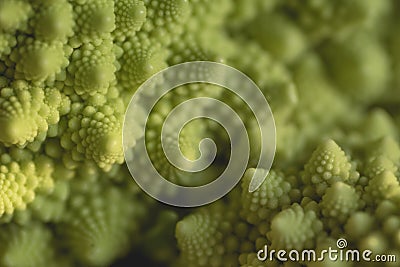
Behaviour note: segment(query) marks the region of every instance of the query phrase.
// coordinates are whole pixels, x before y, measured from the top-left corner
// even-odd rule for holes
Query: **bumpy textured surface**
[[[12,0],[6,0],[1,2],[0,7],[0,29],[3,31],[7,31],[11,32],[15,31],[24,27],[32,10],[28,2],[17,0],[18,1]]]
[[[14,162],[7,165],[2,165],[1,168],[2,173],[1,174],[1,207],[0,212],[1,214],[8,213],[8,214],[13,213],[14,209],[22,209],[26,208],[26,204],[30,202],[34,199],[34,190],[37,185],[35,179],[34,173],[33,166],[28,166],[21,170],[20,166]]]
[[[166,67],[167,67],[166,61],[167,51],[163,48],[161,44],[148,37],[147,34],[139,34],[128,39],[120,45],[124,52],[120,59],[121,68],[117,73],[117,77],[121,87],[131,92],[135,91],[139,85],[152,75]]]
[[[249,194],[246,190],[249,186],[251,180],[253,176],[255,169],[248,169],[243,178],[242,187],[242,216],[245,217],[248,222],[256,225],[264,221],[269,218],[283,207],[287,206],[290,202],[290,198],[289,193],[292,185],[287,181],[281,172],[271,171],[267,176],[260,188],[252,194]]]
[[[237,250],[239,249],[241,241],[239,236],[235,236],[235,229],[232,223],[238,219],[234,213],[227,213],[223,216],[223,206],[217,204],[205,210],[200,210],[196,213],[188,216],[176,224],[176,235],[178,246],[182,252],[178,260],[178,266],[221,266],[225,264],[230,265],[235,264],[237,257]]]
[[[56,266],[57,262],[54,251],[52,247],[52,234],[50,230],[39,224],[32,223],[34,224],[24,227],[19,227],[15,225],[10,225],[4,230],[0,236],[2,252],[1,257],[1,264],[4,266],[36,266],[41,265],[52,266]],[[60,259],[59,263],[62,267],[64,262]],[[29,257],[29,261],[25,260]]]
[[[35,138],[47,131],[50,125],[58,123],[60,116],[60,112],[62,108],[62,96],[59,91],[54,89],[31,86],[23,82],[16,82],[9,88],[3,88],[1,92],[2,99],[0,99],[1,111],[0,119],[4,128],[1,132],[0,139],[6,146],[15,145],[23,146],[28,142],[32,142]]]
[[[119,40],[124,40],[128,36],[134,35],[135,32],[140,30],[143,24],[146,20],[146,7],[142,1],[137,0],[133,1],[125,0],[116,0],[115,3],[115,11],[114,9],[115,17],[115,22],[116,26],[114,32],[113,30],[113,35]]]
[[[358,173],[352,171],[352,167],[350,162],[341,148],[332,140],[328,140],[318,147],[312,154],[311,158],[305,166],[305,170],[302,176],[303,183],[313,185],[305,189],[315,190],[318,195],[323,195],[327,187],[337,181],[342,181],[354,184],[358,177]]]
[[[159,266],[283,266],[287,267],[354,266],[397,266],[400,259],[400,78],[400,5],[398,0],[232,0],[0,0],[0,266]],[[195,84],[180,86],[156,104],[144,134],[136,129],[135,135],[146,137],[149,156],[157,170],[170,181],[187,186],[196,186],[210,182],[224,170],[230,155],[226,134],[220,126],[207,121],[194,121],[184,127],[178,139],[168,135],[166,149],[179,146],[186,157],[193,160],[200,156],[199,142],[207,136],[217,141],[218,154],[210,169],[197,175],[179,171],[169,164],[159,140],[162,123],[172,109],[183,101],[196,97],[212,97],[230,105],[244,122],[250,137],[250,161],[240,183],[223,199],[199,209],[178,209],[165,206],[149,198],[133,181],[124,163],[122,140],[123,118],[131,96],[146,79],[168,66],[193,60],[207,60],[229,64],[247,74],[259,87],[271,106],[277,129],[276,157],[273,166],[260,188],[251,194],[247,189],[256,167],[260,136],[254,116],[239,98],[214,85]],[[266,245],[273,249],[317,249],[337,248],[336,240],[345,237],[349,249],[370,249],[374,253],[397,255],[397,262],[306,262],[260,261],[256,253]]]
[[[322,199],[321,203],[322,214],[326,217],[331,217],[341,222],[346,221],[347,217],[351,214],[357,209],[360,204],[359,197],[354,188],[342,182],[335,182],[331,187],[327,189]]]
[[[58,40],[65,43],[68,41],[68,37],[72,36],[74,33],[73,31],[74,23],[72,6],[67,0],[62,0],[60,1],[54,1],[48,5],[44,4],[41,5],[39,14],[32,20],[34,32],[35,36],[39,39],[50,42]]]
[[[271,231],[266,234],[271,241],[271,247],[278,249],[286,249],[288,250],[293,249],[302,250],[302,249],[314,247],[314,240],[319,236],[322,229],[322,222],[319,221],[314,211],[310,210],[304,212],[301,206],[294,204],[293,206],[281,212],[274,217],[271,222]]]
[[[14,61],[16,65],[15,67],[16,71],[16,78],[24,78],[29,81],[40,82],[46,80],[54,80],[56,75],[60,73],[62,68],[66,67],[69,61],[64,57],[65,53],[62,42],[46,43],[28,38],[26,38],[21,45],[20,48],[11,55],[10,59]]]
[[[71,248],[76,258],[89,265],[109,265],[113,259],[125,252],[129,245],[129,237],[136,226],[135,219],[135,207],[130,204],[131,199],[126,194],[122,194],[113,188],[109,190],[103,190],[96,188],[99,186],[88,184],[90,187],[89,191],[74,195],[67,203],[67,210],[59,228],[60,234],[65,237],[65,241]],[[96,198],[95,195],[101,195],[103,198]],[[126,220],[121,220],[120,216],[126,217]]]
[[[73,87],[74,91],[79,95],[85,94],[92,95],[97,93],[106,94],[110,84],[115,78],[115,72],[116,68],[114,64],[115,58],[113,51],[113,44],[111,38],[84,44],[73,52],[71,63],[68,67],[69,78],[66,83]]]

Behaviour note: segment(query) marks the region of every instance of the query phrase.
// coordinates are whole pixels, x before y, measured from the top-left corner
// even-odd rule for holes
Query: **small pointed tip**
[[[322,143],[326,146],[337,146],[337,144],[334,140],[329,138],[330,139],[327,139]]]

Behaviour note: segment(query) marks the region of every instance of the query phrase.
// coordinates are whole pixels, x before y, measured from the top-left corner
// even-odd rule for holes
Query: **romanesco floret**
[[[385,199],[390,199],[400,193],[400,186],[397,178],[392,172],[388,171],[384,171],[370,178],[368,185],[365,187],[366,199],[375,203],[379,203]]]
[[[284,0],[282,4],[288,13],[292,15],[292,19],[302,27],[305,33],[309,35],[310,40],[315,41],[319,41],[323,38],[327,38],[347,32],[357,31],[360,27],[364,27],[370,23],[376,23],[376,20],[381,18],[387,11],[390,1],[379,1],[379,2],[371,0],[340,1],[314,0],[299,1],[293,0]]]
[[[38,15],[32,21],[32,27],[34,30],[34,34],[38,40],[42,40],[47,42],[58,41],[65,43],[68,41],[68,37],[70,37],[74,34],[73,30],[75,22],[73,18],[73,12],[71,4],[65,0],[55,1],[49,5],[44,4],[40,7],[40,11]]]
[[[368,214],[370,213],[364,212],[359,211],[354,213],[349,217],[349,218],[344,226],[345,231],[348,237],[352,239],[353,240],[358,240],[362,237],[366,235],[368,233],[373,229],[376,222],[373,216],[374,215]]]
[[[361,32],[350,37],[331,42],[327,46],[322,48],[322,54],[324,59],[328,62],[327,68],[334,81],[338,84],[338,88],[343,89],[345,93],[354,97],[355,101],[375,99],[385,91],[390,75],[389,62],[387,53],[384,49],[382,44],[368,32],[365,33]],[[374,62],[374,68],[369,68],[369,63],[363,61]],[[349,73],[348,69],[351,69],[351,76]],[[337,57],[338,52],[341,56]]]
[[[320,236],[323,227],[322,222],[318,219],[316,214],[312,210],[304,211],[302,207],[297,204],[293,204],[290,208],[283,210],[274,217],[271,222],[271,231],[266,234],[271,243],[271,247],[278,249],[294,249],[301,250],[307,248],[311,248],[315,246],[315,241],[316,237]]]
[[[116,0],[114,4],[116,9],[114,10],[115,16],[115,22],[116,26],[112,34],[118,41],[122,41],[126,39],[126,37],[134,35],[134,33],[140,30],[143,24],[146,20],[146,7],[143,1],[137,0],[133,1],[125,0]]]
[[[122,163],[123,159],[122,146],[122,140],[118,138],[121,134],[122,129],[121,122],[121,113],[114,114],[114,110],[112,106],[108,105],[104,105],[100,107],[92,106],[83,107],[80,103],[73,103],[69,116],[68,129],[61,139],[61,145],[66,149],[71,150],[71,156],[73,160],[79,161],[85,158],[94,160],[101,168],[108,169],[115,163]]]
[[[68,262],[63,259],[56,259],[53,247],[53,242],[54,242],[51,230],[42,225],[35,223],[23,227],[15,225],[8,225],[6,229],[2,229],[0,236],[1,243],[0,248],[1,248],[0,261],[2,266],[30,267],[39,266],[68,266]]]
[[[34,166],[31,164],[25,164],[22,166],[15,162],[9,162],[11,163],[1,165],[1,197],[0,214],[8,213],[9,214],[14,212],[14,209],[25,209],[27,203],[33,201],[35,195],[34,190],[37,186],[38,182],[34,172]]]
[[[321,203],[320,201],[322,214],[327,218],[332,218],[340,223],[345,222],[349,215],[355,212],[359,208],[360,204],[360,197],[354,188],[342,182],[337,182],[330,186],[326,191],[322,198]]]
[[[1,122],[4,129],[1,131],[0,138],[3,144],[10,146],[11,145],[18,145],[23,146],[28,142],[32,142],[39,133],[47,130],[48,126],[44,117],[40,115],[39,111],[43,105],[45,96],[42,88],[38,87],[29,88],[18,86],[14,86],[14,88],[2,88],[1,95]]]
[[[310,190],[310,193],[314,191],[317,195],[322,196],[327,188],[335,182],[338,181],[342,181],[348,183],[353,184],[358,180],[359,175],[356,171],[352,170],[351,162],[349,160],[342,149],[332,140],[327,140],[318,147],[313,153],[309,161],[305,166],[305,170],[302,176],[303,182],[307,185],[312,185],[305,188],[305,190]]]
[[[32,10],[30,4],[25,1],[21,0],[5,0],[0,3],[0,30],[6,32],[14,32],[25,27],[30,15]]]
[[[147,34],[153,39],[157,40],[157,42],[167,45],[181,35],[183,31],[183,27],[190,14],[189,12],[190,8],[188,0],[174,0],[168,1],[148,0],[144,0],[146,8],[146,20],[143,24],[142,29]]]
[[[75,256],[83,262],[89,265],[107,265],[128,248],[129,242],[129,237],[136,226],[135,221],[135,207],[130,204],[129,196],[122,194],[112,187],[110,190],[96,190],[96,186],[90,185],[93,189],[83,194],[75,194],[68,202],[64,217],[61,222],[59,232],[64,238],[65,242],[72,250]],[[119,220],[120,215],[128,218],[125,220]],[[92,194],[99,194],[103,198],[97,198]]]
[[[11,48],[15,46],[17,42],[17,41],[14,35],[13,34],[5,33],[0,33],[0,55],[7,55],[11,53]]]
[[[47,43],[27,37],[28,38],[22,38],[17,42],[21,45],[18,49],[13,51],[10,58],[15,64],[15,78],[20,79],[25,79],[34,82],[42,82],[46,80],[52,80],[56,79],[56,75],[61,73],[62,69],[68,65],[67,52],[62,43],[57,41],[51,43]]]
[[[308,44],[303,32],[291,21],[286,17],[278,14],[260,13],[258,17],[247,26],[246,31],[248,31],[250,37],[255,39],[260,45],[276,59],[283,62],[294,62],[304,51],[307,48]],[[259,34],[261,32],[264,34]]]
[[[241,211],[248,222],[256,225],[271,218],[275,214],[283,207],[288,206],[291,202],[289,194],[291,188],[291,184],[285,180],[283,173],[274,171],[269,172],[266,179],[258,190],[251,194],[246,192],[254,173],[255,169],[248,169],[243,177],[242,188],[242,209]]]
[[[152,75],[161,70],[167,66],[166,62],[167,51],[158,43],[153,41],[146,35],[138,34],[129,38],[120,45],[124,51],[124,52],[120,60],[121,67],[117,73],[117,78],[121,87],[130,92],[135,91],[139,85]]]
[[[91,40],[103,39],[110,33],[115,29],[114,1],[110,0],[74,0],[72,4],[73,4],[74,15],[75,25],[75,34],[70,41],[71,45],[75,47],[79,47],[82,42],[87,42]]]
[[[0,107],[0,120],[4,128],[0,134],[0,140],[4,145],[9,146],[16,145],[21,147],[33,142],[35,140],[43,141],[48,131],[53,125],[55,128],[60,119],[60,115],[64,115],[68,111],[69,103],[69,99],[64,96],[57,90],[53,88],[42,88],[38,86],[31,86],[22,81],[16,81],[9,87],[4,87],[1,92]],[[47,134],[52,135],[51,131]]]
[[[240,243],[239,237],[235,237],[231,223],[235,218],[230,214],[222,216],[223,206],[215,206],[205,210],[200,210],[196,213],[188,216],[176,224],[176,235],[178,242],[178,246],[182,252],[178,261],[179,266],[221,266],[224,264],[230,265],[235,263]]]
[[[116,66],[114,64],[115,60],[115,56],[113,52],[113,46],[112,39],[98,40],[86,43],[74,51],[71,57],[71,62],[67,69],[69,74],[65,84],[71,86],[78,95],[86,94],[89,95],[93,95],[97,93],[106,94],[110,85],[115,79]]]

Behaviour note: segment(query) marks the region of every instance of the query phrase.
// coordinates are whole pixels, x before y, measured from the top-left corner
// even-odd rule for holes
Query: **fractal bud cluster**
[[[33,0],[0,0],[0,266],[180,266],[184,267],[335,266],[398,266],[400,261],[400,2],[396,0]],[[247,170],[237,186],[224,198],[200,208],[177,208],[164,205],[146,195],[133,180],[125,164],[122,137],[125,111],[133,94],[148,78],[167,67],[190,61],[210,61],[223,63],[236,68],[249,76],[260,89],[271,107],[276,125],[276,151],[274,163],[261,186],[253,193],[248,190],[256,165],[260,134],[251,112],[241,100],[216,85],[196,84],[181,86],[160,100],[150,115],[145,134],[149,156],[154,165],[169,181],[187,186],[196,186],[209,183],[221,173],[229,160],[229,145],[220,145],[213,166],[197,177],[179,170],[168,162],[159,139],[162,123],[173,108],[186,99],[203,96],[217,99],[231,106],[243,121],[248,131],[251,150]],[[346,239],[348,249],[370,250],[375,254],[395,255],[398,262],[306,261],[260,261],[256,253],[266,245],[273,250],[313,249],[317,251],[336,246],[337,239]],[[170,146],[177,145],[186,157],[193,160],[199,157],[199,141],[210,136],[219,144],[229,144],[225,131],[215,123],[199,120],[185,125],[178,140],[172,140]]]

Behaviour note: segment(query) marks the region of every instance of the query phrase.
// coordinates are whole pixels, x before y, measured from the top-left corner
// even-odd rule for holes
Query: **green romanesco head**
[[[0,0],[0,266],[158,266],[256,267],[263,266],[307,267],[334,266],[369,266],[366,262],[306,262],[260,261],[256,253],[266,246],[272,249],[314,249],[319,252],[335,245],[339,238],[346,239],[348,249],[371,250],[374,254],[397,255],[397,262],[381,264],[374,261],[370,266],[397,266],[400,259],[400,99],[400,3],[395,0],[231,0]],[[214,84],[191,84],[177,87],[155,105],[145,129],[133,128],[135,137],[144,137],[152,164],[169,181],[185,186],[200,186],[213,181],[224,169],[231,156],[229,139],[222,126],[207,120],[195,120],[183,127],[178,138],[174,131],[168,132],[165,147],[160,144],[161,128],[170,111],[187,99],[209,97],[228,104],[243,121],[250,140],[250,159],[242,179],[226,197],[204,207],[193,209],[167,207],[148,197],[133,180],[125,164],[123,142],[124,116],[131,97],[149,77],[170,66],[189,61],[213,61],[233,66],[250,77],[268,101],[274,116],[277,136],[276,155],[271,171],[256,167],[262,139],[254,114],[239,97]],[[180,171],[168,161],[165,152],[180,150],[187,159],[194,161],[201,156],[200,143],[205,137],[215,140],[218,151],[211,167],[199,175]],[[255,170],[264,172],[265,180],[256,191],[249,193],[248,189]],[[139,167],[146,155],[135,155]],[[151,187],[158,188],[158,183],[150,180]],[[143,167],[138,174],[149,171]]]

